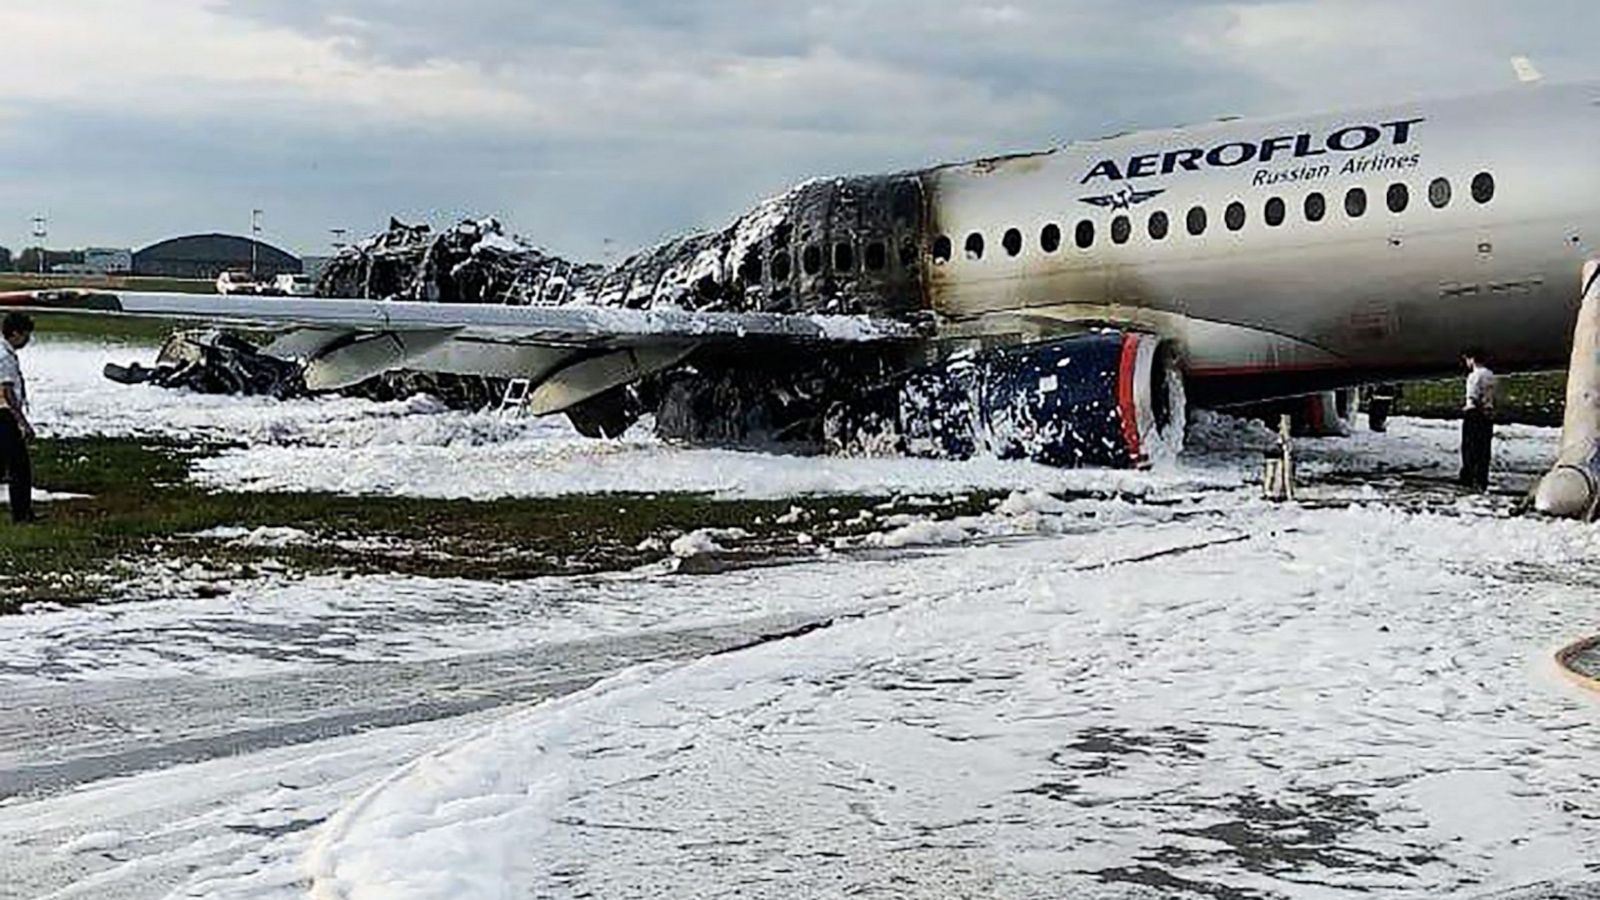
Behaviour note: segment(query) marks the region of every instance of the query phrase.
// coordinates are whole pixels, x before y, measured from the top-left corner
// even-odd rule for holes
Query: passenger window
[[[855,269],[855,253],[854,248],[850,243],[840,242],[835,245],[834,256],[834,271],[846,273],[851,272]]]
[[[1062,231],[1059,225],[1052,223],[1043,227],[1040,238],[1040,245],[1044,252],[1053,254],[1059,250],[1062,242]]]
[[[1485,172],[1477,175],[1471,185],[1472,195],[1475,201],[1481,204],[1486,204],[1492,201],[1496,193],[1496,185],[1494,177],[1489,173]]]
[[[885,243],[881,241],[871,241],[866,248],[864,258],[866,269],[875,272],[880,272],[887,268],[888,260],[888,252]]]
[[[1075,236],[1077,248],[1088,249],[1093,246],[1095,239],[1095,226],[1093,222],[1088,220],[1082,220],[1077,224]]]
[[[815,245],[808,245],[804,250],[802,256],[802,265],[806,275],[814,276],[820,273],[823,259],[821,249]]]
[[[1349,190],[1346,195],[1344,205],[1348,216],[1352,218],[1359,218],[1365,215],[1368,205],[1368,199],[1366,191],[1362,188],[1356,187]]]
[[[1167,237],[1170,231],[1170,220],[1168,214],[1162,210],[1151,214],[1148,223],[1148,233],[1151,238],[1158,241],[1163,240]]]
[[[1286,217],[1286,204],[1283,199],[1275,197],[1268,200],[1265,206],[1264,217],[1267,224],[1271,227],[1278,227],[1284,224]]]
[[[1018,256],[1021,252],[1023,247],[1023,238],[1020,230],[1014,228],[1007,230],[1003,237],[1003,246],[1009,256],[1014,257]]]
[[[1229,204],[1225,211],[1225,223],[1228,229],[1235,232],[1239,231],[1244,227],[1246,220],[1246,209],[1242,203],[1236,201]]]
[[[901,243],[899,259],[901,269],[910,270],[915,266],[917,259],[917,245],[913,240],[907,239]],[[948,239],[945,239],[947,247],[946,259],[948,259]]]
[[[932,256],[936,263],[941,264],[950,261],[953,255],[953,242],[948,236],[940,235],[935,238],[932,250]]]
[[[749,285],[761,284],[763,274],[763,266],[759,247],[754,247],[747,253],[741,268],[741,278]]]
[[[1304,212],[1306,220],[1313,223],[1321,222],[1326,217],[1327,205],[1325,196],[1319,192],[1307,195],[1304,205]]]
[[[1132,227],[1131,219],[1124,215],[1119,215],[1113,219],[1111,227],[1111,234],[1113,242],[1118,245],[1126,244],[1131,239]]]
[[[1429,187],[1429,199],[1432,206],[1437,209],[1445,209],[1450,203],[1454,194],[1451,183],[1447,178],[1440,177],[1434,180]]]
[[[1187,216],[1187,225],[1188,233],[1193,236],[1200,236],[1204,234],[1208,225],[1208,217],[1205,209],[1200,206],[1192,207]]]
[[[792,265],[790,254],[785,251],[780,251],[772,256],[770,268],[773,280],[778,283],[787,282],[792,272]]]
[[[1409,188],[1405,184],[1397,183],[1390,186],[1387,193],[1387,206],[1392,213],[1399,214],[1405,212],[1409,206],[1410,200]]]
[[[985,250],[985,241],[981,233],[974,232],[967,237],[965,245],[965,255],[968,260],[977,261],[982,260]]]

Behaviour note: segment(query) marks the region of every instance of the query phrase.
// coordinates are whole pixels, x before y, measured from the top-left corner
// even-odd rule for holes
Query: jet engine
[[[903,375],[889,385],[835,406],[824,427],[830,448],[847,453],[897,453],[926,457],[964,459],[979,455],[1028,460],[1059,467],[1141,467],[1155,456],[1181,449],[1184,409],[1182,381],[1169,346],[1155,336],[1107,331],[1016,347],[970,353]]]

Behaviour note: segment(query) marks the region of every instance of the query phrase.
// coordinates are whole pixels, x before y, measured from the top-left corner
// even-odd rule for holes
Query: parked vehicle
[[[280,274],[275,279],[273,283],[276,293],[287,296],[298,297],[307,297],[314,296],[316,292],[316,281],[309,276],[301,274]]]
[[[216,289],[219,294],[230,295],[258,295],[264,293],[264,284],[256,279],[254,275],[245,271],[224,271],[218,277],[216,283]]]

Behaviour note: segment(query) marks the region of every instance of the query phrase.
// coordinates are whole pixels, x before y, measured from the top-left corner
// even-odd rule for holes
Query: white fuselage
[[[1090,322],[1140,326],[1177,340],[1190,381],[1229,400],[1452,369],[1464,345],[1483,345],[1508,369],[1564,364],[1580,290],[1580,271],[1600,239],[1600,85],[1525,87],[1487,96],[1314,117],[1231,121],[1071,145],[1057,151],[939,168],[924,174],[930,229],[929,301],[950,335],[1046,334]],[[1319,222],[1307,217],[1307,199],[1316,194],[1326,207]],[[1204,233],[1192,234],[1189,223],[1194,210],[1204,211]],[[1151,236],[1152,215],[1168,221],[1165,237]],[[1365,191],[1365,211],[1351,198],[1352,188]]]

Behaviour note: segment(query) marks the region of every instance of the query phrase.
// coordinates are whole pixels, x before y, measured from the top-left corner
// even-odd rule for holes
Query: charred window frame
[[[882,272],[888,268],[889,258],[887,244],[882,240],[873,240],[868,242],[863,255],[864,268],[869,272]]]
[[[953,257],[953,241],[948,235],[938,235],[932,245],[931,254],[935,264],[940,265],[948,263]]]
[[[815,244],[808,244],[802,251],[802,269],[805,275],[813,277],[820,275],[823,268],[823,253],[821,247]]]
[[[740,276],[747,286],[758,286],[763,283],[764,275],[764,268],[761,247],[753,246],[746,253],[740,268]]]
[[[1009,257],[1016,257],[1020,255],[1023,249],[1023,237],[1021,231],[1016,228],[1010,228],[1003,234],[1002,246]]]
[[[984,258],[985,250],[985,238],[980,232],[971,232],[966,239],[964,247],[965,257],[970,261],[980,261]]]
[[[787,247],[774,252],[770,261],[770,270],[773,282],[779,284],[787,283],[793,273],[793,264],[791,254]]]
[[[1040,238],[1041,249],[1048,254],[1054,254],[1060,250],[1062,243],[1063,235],[1061,227],[1055,223],[1049,223],[1042,228]]]
[[[1269,227],[1280,227],[1285,223],[1287,216],[1287,204],[1281,197],[1272,197],[1266,203],[1264,209],[1264,220]]]
[[[916,267],[918,256],[918,248],[915,239],[908,237],[900,243],[899,259],[900,269],[910,271]]]
[[[833,268],[836,273],[854,273],[856,266],[856,255],[854,245],[846,240],[835,243],[833,258]]]
[[[1157,241],[1165,240],[1170,232],[1170,217],[1166,211],[1156,211],[1150,215],[1147,225],[1147,231],[1151,239]]]

